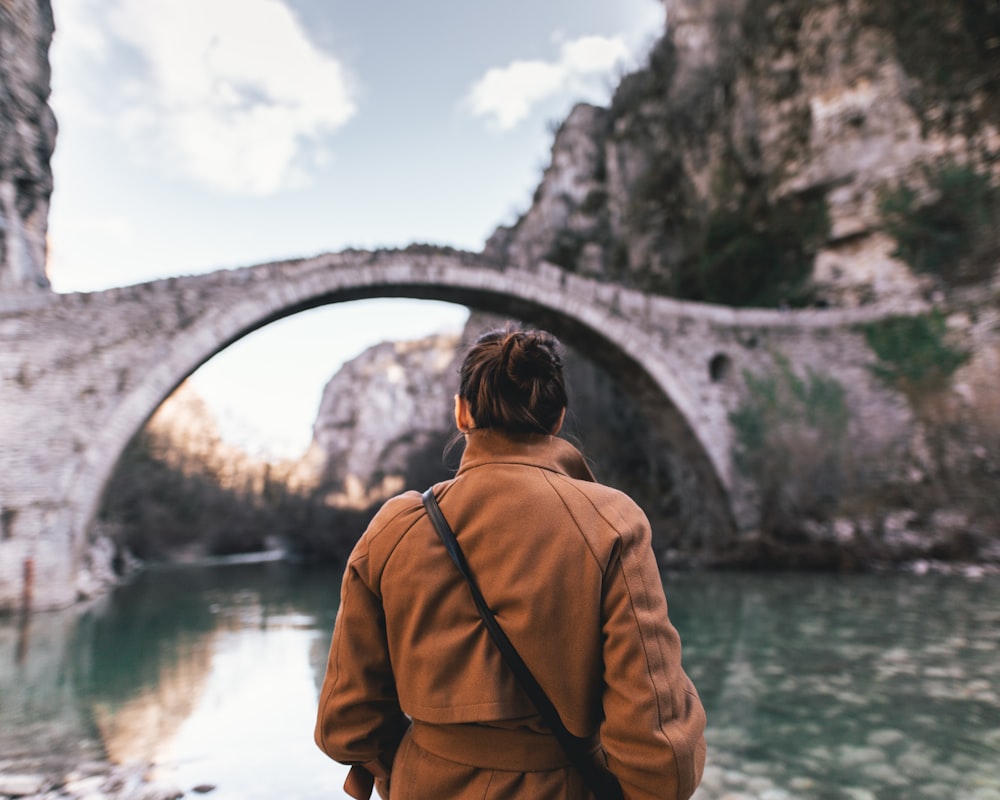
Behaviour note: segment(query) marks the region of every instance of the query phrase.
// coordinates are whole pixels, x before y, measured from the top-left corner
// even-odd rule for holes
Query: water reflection
[[[1000,585],[996,580],[924,577],[692,574],[666,577],[672,616],[683,636],[685,663],[700,690],[709,714],[709,764],[697,800],[728,797],[767,800],[899,800],[937,796],[998,800],[1000,794]],[[275,563],[150,571],[84,614],[37,615],[19,661],[17,620],[0,623],[0,753],[65,746],[63,757],[74,758],[99,746],[117,760],[150,762],[185,791],[199,784],[217,785],[217,799],[289,796],[305,799],[339,797],[344,771],[322,756],[311,741],[315,704],[338,600],[339,574]]]
[[[180,786],[191,786],[208,781],[219,786],[213,797],[272,798],[280,788],[297,797],[337,797],[345,773],[319,752],[312,743],[311,733],[315,718],[316,696],[309,656],[314,637],[311,631],[269,627],[266,631],[252,630],[225,633],[214,644],[211,670],[198,706],[169,742],[157,750],[156,762],[169,768],[167,772]]]
[[[100,745],[90,733],[90,722],[77,700],[74,676],[77,615],[73,610],[32,615],[25,626],[19,615],[0,617],[0,773],[4,772],[4,763],[14,760],[20,767],[20,771],[46,772],[52,769],[57,770],[69,760],[90,760],[100,754]]]
[[[344,773],[318,752],[311,740],[319,681],[338,596],[338,577],[327,572],[308,572],[282,564],[269,563],[198,568],[175,568],[147,573],[117,593],[109,604],[86,619],[87,669],[80,672],[79,693],[90,700],[92,717],[109,756],[117,762],[142,761],[156,765],[155,776],[186,788],[205,783],[218,786],[215,798],[271,796],[285,775],[299,798],[338,796]]]
[[[345,771],[319,753],[311,739],[318,689],[338,599],[339,575],[271,563],[148,571],[89,610],[33,615],[30,640],[15,619],[0,621],[0,754],[0,773],[6,760],[55,772],[103,753],[118,763],[140,762],[156,765],[155,778],[171,780],[185,790],[202,783],[219,786],[212,796],[225,799],[273,795],[279,786],[302,799],[339,797]]]

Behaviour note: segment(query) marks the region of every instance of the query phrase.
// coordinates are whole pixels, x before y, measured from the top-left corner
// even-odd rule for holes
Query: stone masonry
[[[0,289],[6,293],[38,291],[49,286],[45,270],[49,200],[53,186],[50,161],[56,138],[56,121],[48,103],[50,80],[48,56],[54,25],[50,4],[31,0],[3,0],[0,4]]]
[[[591,280],[545,263],[531,271],[496,265],[480,256],[448,249],[415,247],[399,251],[350,251],[152,282],[100,292],[75,294],[33,293],[0,297],[0,608],[55,607],[74,602],[88,547],[89,530],[106,482],[126,445],[165,398],[199,365],[244,335],[282,317],[316,306],[371,297],[399,296],[450,301],[546,327],[609,371],[635,396],[665,443],[689,464],[707,498],[727,510],[733,528],[746,529],[756,525],[752,488],[733,466],[733,433],[728,417],[747,393],[743,374],[772,370],[778,357],[802,374],[811,369],[831,374],[847,388],[855,430],[874,451],[891,452],[913,426],[908,406],[874,379],[870,369],[874,357],[855,325],[885,315],[880,309],[783,311],[745,310],[674,300]]]

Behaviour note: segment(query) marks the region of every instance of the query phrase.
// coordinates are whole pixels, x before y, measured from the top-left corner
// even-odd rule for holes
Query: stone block
[[[0,774],[0,795],[16,798],[40,794],[49,787],[49,781],[45,776],[32,774]]]

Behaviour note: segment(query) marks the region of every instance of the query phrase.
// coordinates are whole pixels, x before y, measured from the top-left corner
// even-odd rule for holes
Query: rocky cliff
[[[498,229],[485,248],[497,261],[532,269],[544,260],[589,276],[683,298],[744,306],[879,306],[890,309],[923,301],[930,312],[862,327],[878,379],[897,396],[912,429],[894,459],[909,466],[905,475],[881,469],[880,457],[846,436],[880,422],[846,403],[844,386],[820,364],[807,375],[796,375],[780,364],[769,374],[730,376],[745,384],[744,402],[730,415],[739,443],[733,458],[755,483],[761,526],[736,548],[709,557],[728,562],[841,566],[919,559],[997,559],[998,509],[990,485],[1000,473],[1000,335],[998,272],[1000,246],[1000,7],[985,1],[912,3],[849,0],[809,3],[792,0],[667,0],[668,32],[652,49],[647,67],[623,79],[609,107],[577,106],[556,134],[551,160],[530,206],[514,225]],[[647,423],[603,372],[574,357],[571,378],[582,387],[575,436],[595,453],[607,480],[630,492],[670,531],[665,544],[682,556],[698,549],[706,509],[691,514],[684,464],[652,443]]]
[[[982,280],[995,272],[1000,245],[995,223],[1000,206],[995,189],[1000,172],[1000,8],[987,0],[934,0],[916,5],[896,0],[667,0],[668,34],[652,49],[647,67],[623,79],[609,108],[577,107],[556,135],[551,161],[531,206],[513,227],[499,229],[486,248],[499,258],[530,266],[543,259],[580,272],[666,294],[734,305],[846,305],[903,300],[946,286]]]
[[[45,270],[47,221],[52,184],[50,158],[55,145],[56,122],[48,103],[50,80],[48,52],[54,28],[50,4],[33,0],[3,0],[0,4],[0,292],[48,288]]]
[[[348,363],[328,382],[316,420],[312,448],[295,473],[303,484],[313,484],[324,503],[341,508],[353,508],[365,512],[352,519],[354,537],[380,502],[404,489],[419,489],[453,476],[462,452],[461,442],[448,446],[454,435],[453,396],[458,386],[458,369],[466,346],[484,332],[503,325],[506,319],[474,311],[461,336],[435,336],[416,341],[379,344]],[[657,543],[661,550],[684,548],[686,531],[680,516],[678,466],[650,435],[649,426],[627,391],[586,358],[567,347],[567,373],[571,402],[563,434],[583,451],[599,479],[629,492],[644,508],[657,529]]]
[[[928,313],[859,327],[878,364],[872,370],[912,421],[893,455],[865,452],[879,418],[845,402],[845,386],[819,362],[807,375],[794,374],[777,359],[771,372],[731,376],[744,386],[744,402],[729,416],[738,440],[734,460],[755,485],[761,527],[721,557],[729,561],[837,565],[933,558],[1000,559],[1000,511],[992,487],[1000,473],[1000,270],[1000,6],[985,0],[935,0],[921,4],[874,0],[667,0],[668,32],[651,50],[647,66],[622,80],[609,107],[577,106],[555,136],[551,160],[530,206],[513,226],[498,228],[485,249],[497,259],[530,268],[545,260],[593,277],[677,297],[738,306],[837,306],[925,304]],[[668,485],[683,484],[683,465],[675,464]],[[891,460],[910,465],[903,475],[882,468]]]
[[[418,488],[449,476],[442,455],[454,428],[452,399],[457,387],[457,360],[460,349],[460,336],[442,335],[411,342],[389,342],[374,346],[343,366],[325,387],[314,428],[313,442],[301,474],[311,472],[313,482],[329,504],[343,507],[366,508],[406,488]]]

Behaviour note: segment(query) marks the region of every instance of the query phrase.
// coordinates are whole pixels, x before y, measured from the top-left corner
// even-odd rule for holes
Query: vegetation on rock
[[[1000,232],[996,223],[1000,210],[1000,192],[991,186],[989,176],[966,166],[945,163],[934,167],[925,166],[921,176],[927,190],[923,193],[908,185],[900,185],[882,192],[879,205],[886,229],[897,241],[897,248],[893,255],[902,259],[916,271],[937,276],[949,285],[979,281],[989,276],[1000,256]]]
[[[762,531],[775,539],[792,543],[804,540],[803,523],[807,520],[828,518],[844,493],[848,474],[848,427],[850,416],[843,387],[834,379],[811,371],[805,378],[796,375],[784,359],[776,356],[774,373],[761,375],[744,372],[749,397],[729,416],[738,440],[733,456],[737,467],[754,482],[760,495]]]
[[[210,461],[191,454],[182,466],[163,452],[164,441],[148,430],[143,430],[131,441],[107,487],[99,517],[114,534],[119,551],[146,561],[172,560],[182,556],[203,557],[262,551],[279,543],[314,551],[320,545],[308,533],[317,526],[336,532],[335,522],[318,503],[289,489],[282,476],[265,471],[256,475],[242,466],[233,472],[240,480],[225,479]]]
[[[875,25],[889,33],[895,44],[896,56],[908,73],[918,79],[921,87],[910,97],[914,110],[922,116],[938,102],[950,100],[979,89],[1000,90],[1000,6],[993,0],[926,0],[916,3],[905,0],[869,0],[862,16],[863,23]],[[1000,109],[987,107],[983,110],[996,118]]]
[[[969,353],[950,345],[946,340],[946,320],[942,312],[936,311],[926,315],[892,317],[864,325],[863,329],[866,341],[878,358],[878,363],[872,366],[872,372],[890,386],[912,395],[921,395],[944,388],[952,374],[969,359]]]
[[[106,488],[98,515],[102,529],[112,535],[122,567],[130,556],[151,562],[255,552],[279,546],[309,558],[342,558],[349,550],[358,525],[368,522],[354,509],[331,508],[293,477],[293,465],[284,462],[272,463],[249,457],[244,451],[223,442],[204,402],[185,384],[163,404],[144,429],[136,434],[124,452]]]
[[[785,197],[774,203],[758,198],[745,198],[733,209],[721,208],[709,217],[703,254],[698,264],[697,291],[686,295],[693,299],[736,306],[759,306],[768,307],[808,305],[811,298],[807,286],[816,252],[829,234],[829,222],[825,201],[821,193],[797,197]]]

